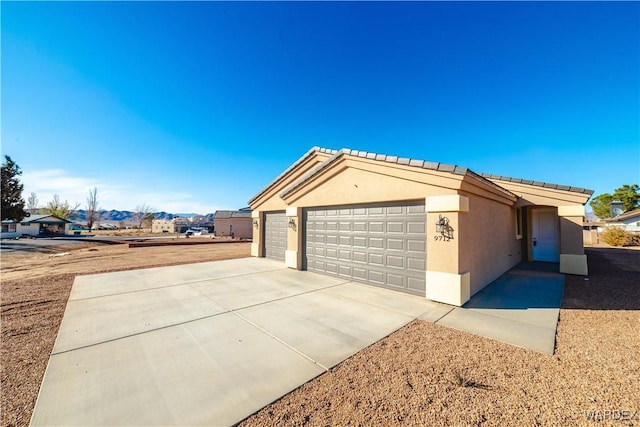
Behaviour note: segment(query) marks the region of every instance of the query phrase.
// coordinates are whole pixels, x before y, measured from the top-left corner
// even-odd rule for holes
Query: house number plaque
[[[439,215],[439,219],[436,223],[436,235],[434,236],[434,240],[439,241],[451,241],[454,237],[454,230],[451,226],[448,218],[441,215]]]

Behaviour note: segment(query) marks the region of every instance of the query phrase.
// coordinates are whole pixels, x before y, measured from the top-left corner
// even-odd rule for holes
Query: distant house
[[[168,233],[166,232],[175,233],[175,225],[174,220],[162,219],[154,219],[152,222],[152,233]]]
[[[54,215],[32,215],[19,222],[11,220],[3,220],[1,238],[15,238],[23,235],[27,235],[36,237],[41,236],[52,236],[69,234],[69,229],[72,222]]]
[[[229,236],[242,239],[249,239],[253,236],[251,212],[250,210],[240,210],[236,211],[224,210],[215,211],[214,218],[214,228],[216,236]]]
[[[640,232],[640,208],[622,214],[617,216],[613,218],[607,218],[602,220],[606,226],[616,226],[624,228],[627,231],[636,232]]]

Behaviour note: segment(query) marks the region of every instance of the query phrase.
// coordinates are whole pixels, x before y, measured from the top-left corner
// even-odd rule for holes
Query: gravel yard
[[[554,356],[540,354],[422,321],[415,321],[243,421],[242,426],[287,425],[587,425],[640,425],[640,381],[640,251],[627,249],[588,248],[590,279],[567,275]],[[2,418],[2,426],[22,426],[28,423],[75,275],[244,257],[249,255],[249,243],[171,247],[129,248],[125,245],[61,248],[49,253],[2,255],[2,325]],[[604,420],[598,422],[587,419],[588,412]]]
[[[262,410],[242,423],[242,427],[272,425],[359,425],[363,426],[410,425],[617,425],[640,425],[640,250],[594,249],[587,249],[590,272],[589,280],[576,276],[566,276],[564,303],[560,313],[555,356],[548,356],[422,321],[415,321]],[[600,417],[600,421],[588,420],[589,411]]]

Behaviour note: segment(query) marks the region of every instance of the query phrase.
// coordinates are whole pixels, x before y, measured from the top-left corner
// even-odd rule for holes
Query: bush
[[[612,246],[624,246],[637,245],[639,240],[637,236],[627,231],[620,227],[614,226],[610,226],[605,228],[605,229],[601,235],[601,240],[608,244]]]

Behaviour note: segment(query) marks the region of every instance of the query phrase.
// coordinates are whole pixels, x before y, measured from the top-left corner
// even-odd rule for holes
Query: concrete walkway
[[[557,323],[564,290],[564,275],[559,273],[557,264],[549,263],[522,263],[500,277],[475,295],[461,308],[455,308],[436,323],[539,352],[552,355],[554,352]]]
[[[462,309],[410,295],[317,274],[284,268],[281,262],[258,258],[242,259],[76,277],[32,418],[32,425],[107,425],[111,426],[156,425],[232,425],[417,318],[550,354],[554,351],[555,333],[564,282],[563,275],[525,266],[508,272],[471,299]]]

